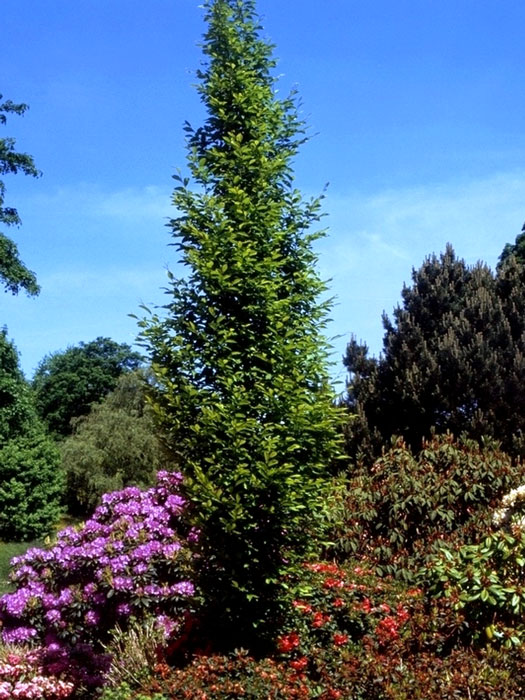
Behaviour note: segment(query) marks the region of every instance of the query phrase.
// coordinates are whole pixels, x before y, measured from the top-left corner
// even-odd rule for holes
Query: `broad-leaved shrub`
[[[400,438],[368,469],[362,466],[349,480],[345,527],[338,535],[337,547],[342,554],[345,550],[364,557],[374,563],[377,573],[394,575],[410,581],[431,552],[442,542],[449,539],[462,544],[477,530],[481,530],[490,523],[491,509],[503,494],[522,479],[525,474],[525,466],[514,462],[491,441],[481,445],[465,438],[454,439],[452,435],[447,434],[424,441],[421,451],[414,454]]]

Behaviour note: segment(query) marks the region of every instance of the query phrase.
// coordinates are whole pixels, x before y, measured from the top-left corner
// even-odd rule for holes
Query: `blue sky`
[[[403,284],[429,253],[442,251],[448,241],[469,264],[481,259],[494,266],[505,243],[515,239],[525,218],[525,46],[523,39],[525,4],[520,0],[325,0],[258,0],[266,36],[275,43],[281,94],[297,86],[312,137],[296,161],[296,183],[306,196],[319,194],[329,181],[324,207],[329,235],[318,244],[319,268],[336,298],[329,333],[334,339],[334,377],[345,379],[340,359],[351,333],[367,342],[375,355],[382,349],[381,312],[392,313]],[[172,173],[185,167],[183,121],[200,124],[204,115],[192,83],[201,58],[198,43],[205,27],[196,0],[2,0],[2,57],[0,91],[4,97],[31,105],[24,118],[12,116],[0,134],[17,138],[17,149],[31,153],[44,175],[38,181],[21,175],[6,178],[6,203],[18,207],[23,226],[6,232],[17,241],[23,261],[36,272],[43,291],[38,298],[1,296],[1,320],[20,351],[22,367],[29,378],[44,355],[102,335],[133,344],[138,328],[128,314],[139,313],[140,304],[162,304],[167,266],[177,274],[177,260],[165,222],[171,211]]]

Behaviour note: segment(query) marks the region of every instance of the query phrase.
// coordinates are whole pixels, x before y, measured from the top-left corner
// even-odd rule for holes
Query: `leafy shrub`
[[[337,534],[339,552],[348,551],[367,558],[374,563],[377,573],[390,574],[409,580],[414,580],[415,573],[433,550],[446,538],[462,544],[476,530],[482,529],[490,523],[490,509],[501,495],[525,475],[523,464],[516,464],[492,442],[486,442],[482,445],[463,437],[456,440],[448,434],[424,441],[421,451],[414,455],[400,438],[373,465],[369,472],[362,467],[349,480],[345,528]]]
[[[64,482],[58,451],[51,440],[42,433],[31,432],[28,436],[12,438],[0,449],[0,535],[4,540],[27,541],[48,534],[60,516],[61,510],[60,504]]]
[[[431,593],[435,596],[453,597],[457,609],[462,611],[467,622],[469,635],[479,643],[497,642],[507,646],[522,644],[525,639],[525,626],[524,622],[525,606],[524,574],[525,560],[525,486],[521,486],[504,496],[501,507],[494,512],[493,523],[498,529],[487,534],[480,542],[465,545],[457,549],[442,547],[439,553],[432,558],[427,568],[421,572],[422,578],[429,584]]]
[[[478,700],[493,700],[503,697],[515,700],[523,697],[524,654],[521,649],[504,650],[496,655],[492,649],[477,651],[458,645],[458,631],[464,621],[447,599],[428,603],[420,589],[407,589],[398,581],[378,577],[357,565],[341,567],[327,561],[305,566],[301,580],[303,595],[292,607],[288,628],[279,633],[274,654],[261,659],[241,650],[227,655],[199,654],[182,668],[171,668],[163,662],[150,665],[148,678],[143,676],[139,684],[129,681],[104,690],[103,700],[172,700],[197,699],[230,700],[241,697],[254,700],[310,699],[329,700],[404,700],[408,697],[421,700],[440,700],[472,697]]]
[[[176,633],[182,613],[188,610],[194,595],[193,584],[188,580],[189,556],[184,540],[195,538],[195,532],[185,533],[180,525],[180,514],[186,503],[179,493],[181,475],[177,473],[159,472],[156,486],[146,491],[133,487],[104,496],[103,501],[92,517],[78,529],[68,528],[59,533],[56,544],[49,550],[31,549],[24,555],[13,560],[14,568],[10,578],[18,589],[0,598],[0,619],[3,625],[2,635],[5,642],[43,641],[56,667],[68,662],[72,654],[81,654],[77,665],[82,669],[83,657],[90,665],[89,649],[97,651],[115,624],[125,625],[130,618],[153,614],[164,624],[168,633]],[[99,681],[100,672],[96,671],[92,675]]]

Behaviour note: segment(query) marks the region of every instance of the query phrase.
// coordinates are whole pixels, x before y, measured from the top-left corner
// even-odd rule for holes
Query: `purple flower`
[[[100,620],[101,617],[99,612],[94,610],[88,610],[85,615],[85,619],[86,623],[90,626],[95,626],[99,624]]]
[[[193,583],[189,581],[182,581],[171,586],[170,591],[175,594],[183,596],[191,596],[195,594],[195,589]]]
[[[61,615],[59,610],[55,609],[51,609],[51,610],[46,611],[45,618],[49,623],[54,624],[59,623],[61,620]]]
[[[37,635],[37,630],[33,628],[20,626],[10,630],[4,630],[2,633],[2,638],[4,643],[9,644],[17,644],[26,642],[33,638]]]
[[[133,590],[134,584],[133,579],[130,577],[115,576],[113,580],[113,588],[118,591],[129,591]]]

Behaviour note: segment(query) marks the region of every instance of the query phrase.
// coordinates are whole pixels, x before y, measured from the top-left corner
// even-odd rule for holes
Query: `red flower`
[[[323,585],[326,588],[336,588],[334,587],[342,588],[345,586],[344,581],[334,578],[328,578],[324,580]]]
[[[313,621],[312,622],[312,626],[318,628],[323,626],[330,618],[331,617],[320,612],[316,612],[314,615]]]
[[[299,646],[300,640],[298,633],[293,632],[289,634],[282,637],[278,640],[278,648],[280,652],[285,653],[290,651]]]
[[[397,616],[400,623],[402,624],[407,621],[410,617],[410,615],[406,609],[400,603],[397,608]]]
[[[339,608],[343,606],[344,606],[344,600],[340,598],[336,598],[333,603],[334,607]]]
[[[362,602],[361,605],[361,609],[366,613],[370,613],[372,609],[372,606],[370,601],[369,598],[365,597]]]
[[[294,660],[290,662],[290,666],[295,670],[299,672],[301,672],[305,669],[308,664],[308,658],[306,657],[301,657],[301,658]]]
[[[339,634],[335,633],[333,637],[333,641],[336,646],[341,646],[347,643],[349,639],[348,635],[344,634]]]

